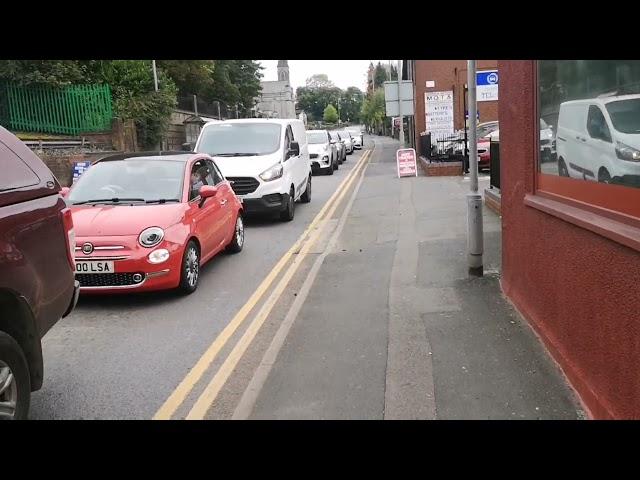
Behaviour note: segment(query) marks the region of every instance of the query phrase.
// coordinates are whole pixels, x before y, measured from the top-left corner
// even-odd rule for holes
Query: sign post
[[[415,149],[409,148],[403,149],[397,149],[396,155],[398,178],[414,176],[418,176],[417,170],[416,153]]]
[[[83,173],[91,166],[91,162],[89,161],[84,161],[82,162],[75,162],[73,168],[72,181],[73,185]]]

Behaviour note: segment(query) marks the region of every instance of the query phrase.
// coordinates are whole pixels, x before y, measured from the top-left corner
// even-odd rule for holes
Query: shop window
[[[640,218],[640,61],[632,60],[540,60],[538,64],[538,110],[540,121],[537,190],[550,193],[609,211]]]

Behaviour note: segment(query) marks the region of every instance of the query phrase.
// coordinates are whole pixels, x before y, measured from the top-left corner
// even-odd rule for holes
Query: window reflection
[[[598,182],[620,184],[640,188],[640,61],[596,60],[557,61],[545,60],[539,62],[540,138],[540,171],[544,173]]]

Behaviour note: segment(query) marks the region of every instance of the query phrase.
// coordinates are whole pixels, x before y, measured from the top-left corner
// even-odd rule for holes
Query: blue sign
[[[499,79],[498,70],[488,71],[477,72],[476,77],[476,81],[478,86],[485,86],[498,85]]]
[[[466,111],[465,112],[465,118],[467,119],[469,118],[469,114],[468,110]],[[477,118],[479,121],[480,117],[480,112],[481,111],[477,110]]]
[[[86,161],[84,162],[75,162],[73,168],[73,183],[75,183],[80,176],[91,166],[91,162],[90,161]]]

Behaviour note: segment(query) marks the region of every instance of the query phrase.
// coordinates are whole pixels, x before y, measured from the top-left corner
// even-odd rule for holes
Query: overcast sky
[[[291,84],[294,90],[298,87],[305,85],[306,79],[315,74],[327,74],[329,79],[339,88],[345,89],[351,86],[355,86],[364,91],[366,87],[366,74],[371,60],[288,60]],[[264,76],[262,81],[273,81],[277,80],[277,60],[258,60],[265,68],[262,72]],[[388,64],[389,60],[373,60],[375,66],[378,61]],[[397,67],[397,61],[393,60],[395,66]]]

